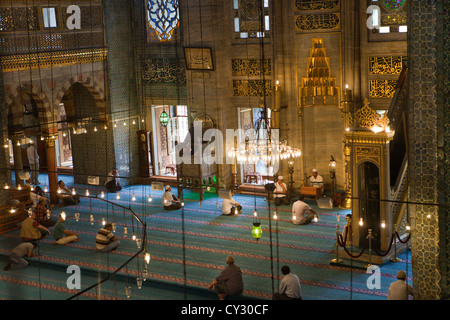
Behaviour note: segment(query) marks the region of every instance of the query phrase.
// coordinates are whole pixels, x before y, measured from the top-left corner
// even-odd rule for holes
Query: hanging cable
[[[266,86],[266,77],[265,79],[266,72],[265,53],[265,49],[264,42],[265,36],[264,19],[265,21],[264,12],[264,0],[260,0],[260,43],[261,55],[260,68],[261,72],[260,77],[262,77],[261,86],[262,84],[263,106],[263,119],[264,127],[267,131],[266,150],[269,150],[269,141],[271,141],[271,128],[267,116],[268,117],[266,95],[267,97]],[[270,212],[270,198],[268,204],[268,208],[269,212],[268,216],[269,224],[270,251],[271,271],[272,297],[275,291],[274,284],[273,256],[273,250],[272,227],[272,218]],[[255,208],[256,206],[256,194],[255,196]],[[259,139],[259,134],[257,139]]]

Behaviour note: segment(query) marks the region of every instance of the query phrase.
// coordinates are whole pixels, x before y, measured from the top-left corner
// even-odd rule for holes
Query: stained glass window
[[[147,20],[149,28],[155,32],[156,36],[159,41],[168,41],[172,40],[174,31],[179,25],[179,0],[146,0],[147,12]]]
[[[385,8],[389,11],[393,12],[397,12],[403,8],[406,3],[406,0],[381,0],[381,2],[384,8]]]
[[[270,23],[269,4],[269,0],[232,0],[235,13],[234,22],[234,29],[237,38],[254,38],[269,37],[270,33]]]

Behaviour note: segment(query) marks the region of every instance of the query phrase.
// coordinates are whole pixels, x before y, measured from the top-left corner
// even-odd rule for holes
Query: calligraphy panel
[[[271,65],[271,59],[264,59],[264,64],[262,67],[261,59],[232,59],[232,76],[259,76],[263,73],[261,69],[264,68],[264,74],[269,76],[272,74]]]
[[[150,83],[186,83],[186,78],[185,69],[181,67],[179,61],[175,58],[153,58],[144,60],[144,65],[142,79]]]
[[[233,96],[272,96],[272,81],[270,80],[262,81],[264,80],[233,80]],[[265,82],[265,88],[263,85]]]
[[[304,31],[321,30],[340,29],[340,13],[324,13],[322,14],[298,15],[297,14],[295,23],[297,31]]]
[[[369,96],[372,98],[392,98],[394,95],[397,83],[397,80],[369,80]]]
[[[296,0],[295,3],[296,9],[299,11],[304,11],[323,10],[333,10],[339,7],[340,0]]]
[[[407,56],[375,56],[369,58],[369,75],[398,75],[402,71],[403,67],[407,60]]]

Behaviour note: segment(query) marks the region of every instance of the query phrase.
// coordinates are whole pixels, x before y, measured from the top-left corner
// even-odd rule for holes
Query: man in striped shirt
[[[108,252],[116,249],[120,244],[120,243],[116,236],[111,232],[112,228],[112,224],[110,223],[106,223],[104,227],[99,230],[96,236],[96,247],[98,251],[104,252]]]

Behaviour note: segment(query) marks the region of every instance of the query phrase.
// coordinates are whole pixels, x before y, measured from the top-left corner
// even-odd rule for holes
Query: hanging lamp
[[[258,216],[257,210],[255,208],[253,220],[252,236],[257,240],[262,236],[261,224],[260,220]]]
[[[162,126],[166,127],[168,124],[169,120],[169,116],[166,111],[163,111],[160,116],[160,122]]]

